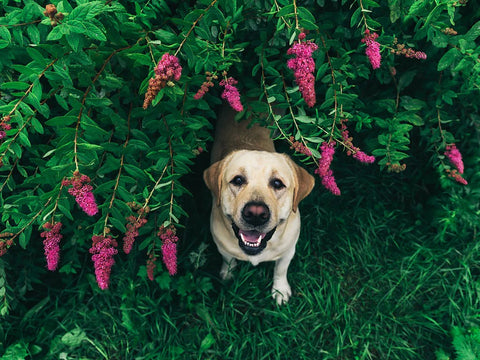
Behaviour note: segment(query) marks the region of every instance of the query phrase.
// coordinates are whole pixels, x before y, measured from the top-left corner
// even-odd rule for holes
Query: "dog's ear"
[[[222,181],[222,174],[224,165],[224,161],[217,161],[208,168],[203,172],[203,178],[205,183],[216,199],[217,206],[220,206],[220,196]]]
[[[307,172],[306,170],[299,166],[291,160],[295,171],[296,184],[295,184],[293,200],[292,211],[296,213],[298,206],[299,202],[305,198],[312,190],[314,186],[315,182],[314,177]]]

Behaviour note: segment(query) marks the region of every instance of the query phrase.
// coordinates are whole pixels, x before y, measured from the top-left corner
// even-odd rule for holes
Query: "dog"
[[[223,279],[229,278],[237,260],[248,261],[255,266],[264,261],[275,261],[273,280],[272,295],[279,306],[288,301],[292,293],[287,277],[288,267],[294,255],[296,243],[299,236],[301,223],[298,208],[299,202],[309,194],[314,186],[314,178],[306,170],[299,166],[287,155],[276,152],[268,129],[257,124],[249,126],[249,120],[235,121],[236,112],[226,105],[219,111],[211,157],[211,165],[203,172],[203,178],[213,197],[210,221],[210,228],[212,236],[223,259],[220,275]]]

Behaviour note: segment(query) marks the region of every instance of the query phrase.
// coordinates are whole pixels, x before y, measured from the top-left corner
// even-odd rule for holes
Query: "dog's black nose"
[[[259,226],[265,224],[270,218],[270,213],[268,208],[265,203],[259,202],[250,202],[246,204],[242,210],[242,217],[245,222],[251,225],[255,226]]]

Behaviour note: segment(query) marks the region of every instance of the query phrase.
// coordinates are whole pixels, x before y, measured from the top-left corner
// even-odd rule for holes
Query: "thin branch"
[[[121,175],[124,163],[125,151],[129,141],[130,129],[131,112],[132,112],[133,105],[131,102],[127,120],[127,125],[128,129],[126,139],[123,145],[123,150],[122,155],[120,159],[120,166],[117,175],[115,184],[109,204],[108,210],[106,216],[105,215],[104,228],[104,237],[106,234],[106,230],[110,211],[113,205],[116,193],[118,188]]]
[[[36,82],[32,82],[32,83],[15,105],[11,111],[9,112],[8,116],[12,115],[16,110],[20,104],[25,98],[25,97],[29,95],[32,90],[35,83]],[[58,58],[56,58],[44,68],[42,72],[38,75],[38,79],[40,79],[46,72],[50,67],[54,65],[57,60],[58,62]]]
[[[191,27],[180,44],[176,51],[174,55],[177,56],[181,49],[191,33],[198,23],[208,11],[218,0],[213,0],[210,4],[205,10],[193,23]]]
[[[134,45],[130,45],[128,46],[114,50],[106,59],[97,73],[93,79],[92,82],[87,88],[85,92],[81,101],[81,107],[79,113],[77,117],[77,121],[75,129],[74,146],[74,159],[76,171],[79,171],[77,145],[78,147],[78,132],[83,112],[85,105],[86,99],[93,86],[100,76],[103,71],[114,55],[120,52],[129,49]]]
[[[328,53],[328,49],[325,40],[322,35],[321,40],[325,50],[325,52],[331,73],[333,91],[334,95],[334,117],[332,125],[332,128],[329,141],[331,141],[332,140],[338,113],[338,107],[337,90],[335,89],[336,83],[337,85],[333,66],[331,60],[331,59]]]
[[[28,223],[15,234],[8,240],[12,242],[14,240],[22,233],[41,215],[43,211],[48,205],[52,199],[52,197],[50,197],[40,210],[32,217]]]

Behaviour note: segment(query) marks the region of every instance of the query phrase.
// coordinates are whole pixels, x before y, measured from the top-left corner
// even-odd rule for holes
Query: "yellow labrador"
[[[212,153],[212,164],[203,174],[205,183],[212,193],[214,199],[211,214],[210,225],[213,238],[223,258],[223,263],[220,274],[224,279],[231,276],[231,270],[235,267],[237,259],[251,262],[254,266],[264,261],[276,261],[274,272],[272,294],[278,304],[286,303],[291,295],[291,289],[287,279],[287,269],[294,255],[300,229],[300,215],[298,209],[298,203],[310,193],[314,185],[314,178],[305,170],[297,165],[287,155],[276,152],[268,129],[257,125],[247,128],[248,121],[237,122],[233,119],[236,113],[225,105],[219,114]]]

